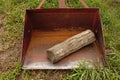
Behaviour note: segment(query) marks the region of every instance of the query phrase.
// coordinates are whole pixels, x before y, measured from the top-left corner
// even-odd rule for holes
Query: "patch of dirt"
[[[52,75],[50,72],[50,75],[48,79],[46,80],[61,80],[71,71],[69,70],[62,70],[60,71],[54,71],[54,73]]]
[[[111,49],[106,49],[105,51],[105,55],[109,55],[112,54],[113,50]]]
[[[5,71],[10,68],[14,68],[15,66],[14,67],[15,63],[19,60],[19,58],[21,51],[21,46],[22,45],[18,44],[13,48],[7,50],[7,51],[0,53],[0,72],[1,74],[4,70]]]
[[[69,70],[33,70],[35,71],[30,71],[32,72],[30,76],[31,76],[31,79],[36,80],[63,80],[63,78],[71,71]]]
[[[2,46],[3,48],[2,41],[2,34],[4,31],[2,27],[0,30],[0,51],[2,51]]]

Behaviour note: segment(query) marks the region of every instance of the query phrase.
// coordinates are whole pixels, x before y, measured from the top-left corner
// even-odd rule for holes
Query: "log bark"
[[[65,57],[74,52],[87,45],[90,44],[96,40],[95,37],[94,33],[90,30],[86,30],[82,32],[69,38],[66,40],[52,47],[47,50],[47,56],[52,63],[55,63]]]

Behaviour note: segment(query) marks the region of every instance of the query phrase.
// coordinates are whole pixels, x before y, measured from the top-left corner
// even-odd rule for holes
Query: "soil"
[[[1,55],[0,60],[0,73],[4,71],[5,71],[10,68],[14,68],[16,66],[14,66],[16,62],[16,61],[20,60],[19,57],[19,56],[21,52],[21,46],[22,45],[18,44],[13,48],[7,50],[7,51],[0,53],[0,57]]]
[[[112,54],[113,50],[111,49],[106,49],[105,51],[105,55],[109,55]]]

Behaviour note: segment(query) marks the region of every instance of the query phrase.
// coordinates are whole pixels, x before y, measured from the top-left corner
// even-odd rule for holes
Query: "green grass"
[[[22,72],[21,67],[21,66],[20,62],[17,62],[14,69],[9,69],[1,74],[0,76],[0,80],[16,80],[16,77],[21,74],[21,70]]]
[[[101,16],[103,24],[103,28],[105,41],[105,46],[107,49],[111,49],[113,50],[112,54],[106,56],[106,59],[107,63],[105,67],[100,69],[85,69],[87,68],[82,69],[76,68],[78,69],[74,69],[69,73],[67,75],[64,79],[71,80],[120,80],[120,41],[120,4],[116,3],[112,0],[85,0],[87,4],[91,7],[99,7],[101,11]],[[12,47],[13,47],[22,40],[22,35],[24,23],[24,18],[25,10],[28,9],[34,8],[38,5],[40,0],[0,0],[0,14],[4,14],[5,16],[5,21],[3,25],[4,31],[2,39],[3,47],[4,48],[0,49],[0,50],[4,51]],[[0,75],[0,80],[15,80],[16,78],[16,76],[20,75],[21,71],[21,69],[20,65],[14,65],[16,66],[15,69],[11,69],[2,73],[1,77]],[[66,3],[68,7],[73,7],[77,8],[84,7],[80,4],[79,0],[66,0]],[[45,8],[53,8],[58,7],[58,0],[47,0],[47,2],[42,6]],[[26,71],[22,74],[24,74],[24,80],[30,80],[32,75],[34,71]],[[44,74],[43,72],[42,78],[45,78],[47,74],[46,73]],[[49,73],[47,77],[50,75]]]

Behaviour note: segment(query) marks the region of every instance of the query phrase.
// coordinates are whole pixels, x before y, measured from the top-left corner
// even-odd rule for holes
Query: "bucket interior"
[[[92,63],[102,66],[104,65],[104,48],[102,32],[100,16],[99,15],[99,9],[95,8],[92,8],[88,9],[40,9],[28,10],[26,11],[25,22],[24,32],[23,45],[22,57],[23,69],[71,69],[75,67],[78,67],[78,64],[83,60],[87,61],[90,67],[94,67]],[[70,37],[83,31],[87,29],[91,29],[94,32],[96,37],[96,41],[93,43],[87,46],[86,46],[70,55],[64,58],[58,62],[54,64],[52,64],[49,60],[46,55],[46,50],[51,47],[65,40]]]

